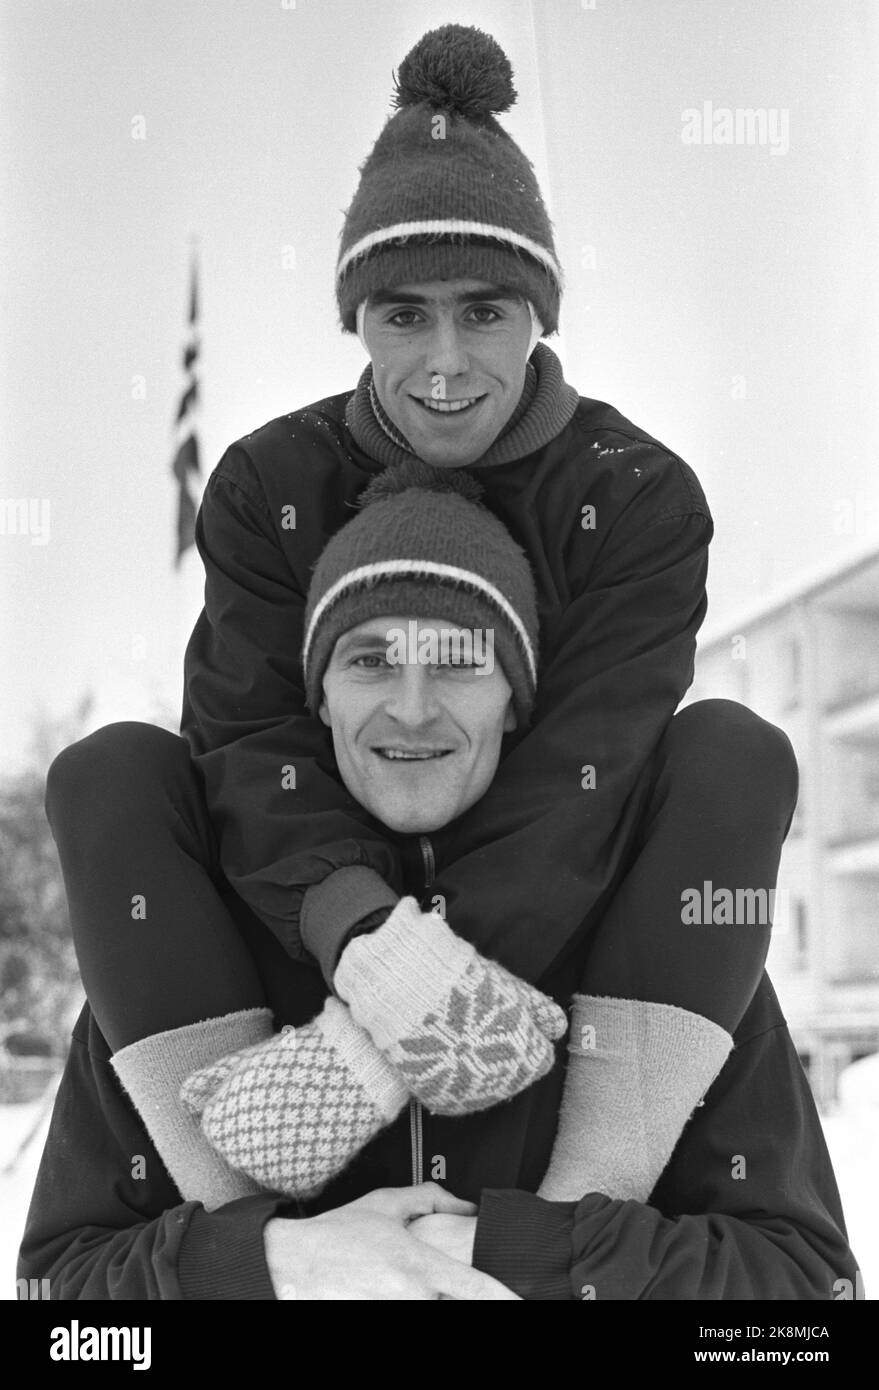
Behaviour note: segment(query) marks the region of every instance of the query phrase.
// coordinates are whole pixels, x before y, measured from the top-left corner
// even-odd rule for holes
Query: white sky
[[[210,470],[230,442],[273,416],[353,385],[365,359],[357,341],[338,331],[332,288],[339,229],[362,163],[388,114],[393,69],[422,33],[445,22],[474,23],[496,36],[513,63],[520,104],[503,122],[534,162],[553,216],[568,283],[559,351],[580,394],[608,400],[696,468],[715,514],[709,622],[717,622],[814,562],[879,539],[877,305],[879,6],[861,0],[594,0],[423,2],[407,0],[80,0],[4,0],[0,3],[3,289],[0,353],[0,497],[50,501],[49,543],[0,534],[2,680],[0,718],[8,767],[21,755],[36,704],[62,714],[90,684],[103,695],[97,720],[148,717],[152,692],[179,710],[183,644],[199,609],[202,575],[193,551],[181,577],[171,569],[175,491],[168,471],[184,326],[188,237],[199,234],[202,277],[203,459]],[[774,156],[768,146],[683,144],[682,112],[705,105],[788,112],[788,151]],[[294,247],[295,269],[282,268],[283,248]],[[133,378],[145,378],[146,399],[133,397]],[[139,116],[147,138],[131,138]]]

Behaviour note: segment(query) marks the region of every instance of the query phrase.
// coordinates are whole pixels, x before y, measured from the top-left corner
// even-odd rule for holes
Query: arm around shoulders
[[[121,1089],[105,1055],[106,1049],[86,1007],[78,1023],[59,1089],[23,1235],[17,1273],[19,1278],[49,1280],[49,1296],[55,1300],[120,1300],[271,1299],[275,1297],[265,1258],[263,1231],[269,1218],[291,1208],[289,1199],[269,1192],[243,1198],[209,1213],[198,1202],[184,1202],[164,1168],[138,1116]]]
[[[835,1300],[843,1286],[857,1287],[857,1264],[848,1241],[839,1195],[813,1097],[766,975],[736,1035],[736,1047],[686,1129],[649,1203],[616,1200],[598,1193],[585,1194],[579,1202],[550,1202],[525,1191],[487,1191],[482,1194],[473,1263],[530,1300]]]

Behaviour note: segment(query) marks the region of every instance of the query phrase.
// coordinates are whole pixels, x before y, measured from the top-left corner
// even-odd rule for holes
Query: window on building
[[[801,699],[802,673],[801,645],[797,637],[787,637],[782,640],[780,647],[781,709],[790,710],[798,707]]]
[[[795,899],[793,906],[794,968],[798,970],[806,970],[808,962],[808,935],[806,902],[801,899]]]

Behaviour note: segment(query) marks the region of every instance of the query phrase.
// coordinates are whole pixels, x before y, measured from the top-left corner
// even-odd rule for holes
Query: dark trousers
[[[46,811],[59,853],[82,980],[98,1025],[113,1051],[152,1033],[267,1003],[262,981],[239,926],[253,916],[223,877],[215,834],[186,740],[152,725],[122,721],[102,728],[64,750],[48,769]],[[684,1007],[734,1032],[761,977],[771,929],[759,910],[746,912],[751,920],[694,922],[682,905],[707,882],[753,905],[775,888],[780,853],[796,804],[799,775],[788,736],[740,704],[711,699],[688,706],[672,719],[653,759],[649,795],[624,875],[594,936],[579,992],[647,1000]]]

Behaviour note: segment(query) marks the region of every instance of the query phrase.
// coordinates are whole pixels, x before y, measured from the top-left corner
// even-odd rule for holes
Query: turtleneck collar
[[[565,382],[560,361],[549,347],[542,342],[537,344],[527,365],[522,395],[512,416],[488,450],[473,464],[479,468],[512,462],[541,448],[564,429],[574,414],[579,398],[576,390]],[[364,370],[346,408],[346,424],[357,445],[367,454],[386,467],[414,457],[414,451],[383,410],[373,384],[372,367],[370,363]]]

